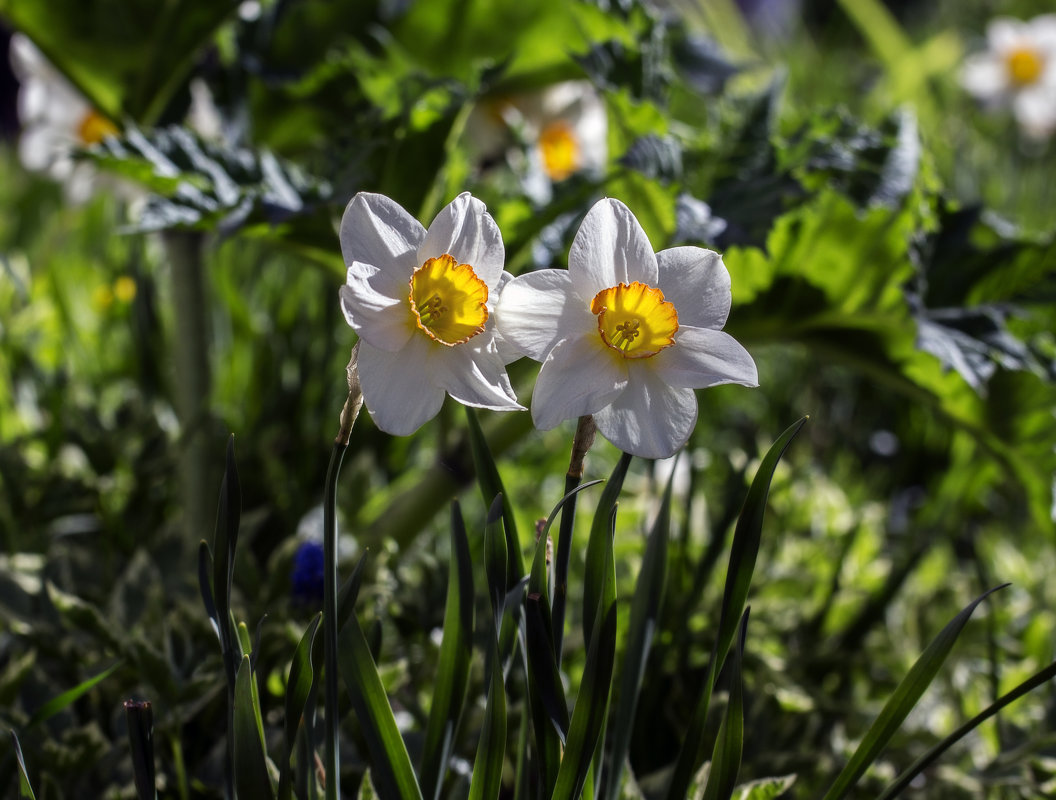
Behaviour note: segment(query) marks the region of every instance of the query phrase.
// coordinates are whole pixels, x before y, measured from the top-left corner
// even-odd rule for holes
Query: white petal
[[[596,319],[583,300],[571,292],[571,281],[566,270],[546,269],[516,277],[503,288],[496,310],[496,322],[501,336],[522,354],[542,363],[548,353],[560,340],[585,334],[596,327]]]
[[[1056,14],[1049,13],[1033,18],[1029,24],[1030,36],[1037,47],[1051,55],[1056,54]]]
[[[598,429],[611,443],[625,452],[645,458],[665,458],[672,455],[687,442],[697,419],[697,403],[692,389],[670,387],[646,366],[641,365],[631,370],[631,379],[625,391],[610,405],[594,414],[594,419]]]
[[[1003,60],[988,52],[974,55],[966,59],[961,69],[960,78],[961,85],[970,94],[983,101],[993,100],[1009,90],[1009,78],[1007,68]]]
[[[437,214],[418,250],[418,263],[424,263],[427,259],[449,254],[459,262],[469,264],[477,276],[491,289],[496,287],[503,270],[505,253],[500,231],[492,217],[487,212],[485,204],[466,192],[458,196]]]
[[[718,253],[702,248],[691,246],[682,246],[657,252],[658,270],[657,287],[663,291],[665,299],[673,303],[678,314],[678,324],[719,330],[725,325],[732,304],[730,276]]]
[[[484,333],[469,342],[449,348],[444,347],[435,354],[435,361],[432,366],[438,384],[456,400],[466,405],[494,410],[527,410],[517,400],[505,369],[505,364],[494,342],[485,338],[488,334]],[[481,343],[477,345],[477,339],[483,339]]]
[[[598,292],[621,283],[629,284],[636,281],[655,287],[657,276],[657,261],[646,234],[630,210],[620,201],[607,197],[596,203],[587,214],[572,243],[569,255],[569,271],[575,292],[589,303]]]
[[[438,413],[444,401],[444,390],[433,384],[430,366],[430,342],[423,337],[411,337],[406,348],[394,353],[377,349],[364,342],[360,347],[358,368],[365,403],[376,425],[385,432],[396,435],[409,435]]]
[[[540,370],[532,397],[531,407],[534,425],[543,431],[552,428],[563,420],[594,413],[617,398],[627,385],[627,367],[624,359],[615,356],[604,344],[597,334],[562,340],[551,350]]]
[[[36,125],[22,130],[18,145],[20,161],[27,170],[34,171],[43,171],[47,169],[57,160],[64,157],[69,148],[61,137],[57,137],[54,130],[50,126],[44,125]]]
[[[353,262],[347,272],[347,283],[339,289],[342,310],[349,325],[354,328],[362,339],[373,346],[391,352],[403,347],[415,330],[406,291],[403,296],[393,296],[387,293],[388,276],[376,267],[359,262]]]
[[[399,205],[384,195],[361,192],[352,198],[345,210],[340,227],[340,243],[346,266],[358,261],[377,267],[391,278],[394,284],[407,282],[416,268],[421,265],[417,258],[417,249],[425,235],[425,228]]]
[[[753,359],[743,346],[727,333],[706,328],[680,327],[675,336],[675,345],[664,349],[649,359],[650,365],[666,384],[676,387],[696,389],[731,383],[754,387],[758,385],[757,369]]]
[[[1021,20],[1009,17],[997,17],[988,22],[986,34],[989,47],[994,52],[1002,54],[1014,48],[1022,42],[1028,30],[1027,25]]]
[[[1013,100],[1013,110],[1018,123],[1023,127],[1028,134],[1037,138],[1046,138],[1056,131],[1056,89],[1040,85],[1020,91]]]

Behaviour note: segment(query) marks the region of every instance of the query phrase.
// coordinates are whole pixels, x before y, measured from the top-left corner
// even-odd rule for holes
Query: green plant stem
[[[340,757],[338,745],[338,694],[339,676],[337,662],[337,592],[338,586],[336,534],[336,485],[348,443],[337,440],[334,443],[326,480],[324,500],[324,611],[323,615],[324,639],[325,758],[324,762],[326,778],[326,800],[337,800],[340,796]]]
[[[204,430],[208,412],[211,376],[208,354],[208,324],[201,234],[176,231],[167,231],[161,235],[170,270],[171,297],[175,328],[172,347],[174,368],[174,400],[182,431],[180,473],[186,541],[198,542],[212,526],[209,497],[211,490],[209,452]]]

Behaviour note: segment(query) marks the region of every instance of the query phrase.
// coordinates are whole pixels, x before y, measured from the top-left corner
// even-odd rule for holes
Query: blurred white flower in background
[[[504,156],[511,166],[522,178],[526,194],[537,203],[546,203],[552,195],[552,185],[579,173],[599,177],[607,162],[607,116],[603,100],[590,81],[563,81],[541,89],[484,100],[473,110],[467,123],[467,136],[471,147],[484,159]]]
[[[1020,127],[1031,138],[1044,139],[1056,132],[1056,14],[1046,14],[1027,21],[1003,17],[993,19],[987,26],[987,51],[968,56],[962,68],[961,84],[971,94],[987,106],[997,108],[1010,107]]]
[[[68,200],[81,203],[90,196],[96,172],[91,165],[77,162],[71,155],[76,148],[89,146],[119,132],[115,123],[94,108],[44,56],[27,36],[17,33],[10,39],[10,59],[13,70],[21,85],[18,97],[18,113],[22,130],[19,142],[19,158],[27,170],[46,173],[64,184]]]

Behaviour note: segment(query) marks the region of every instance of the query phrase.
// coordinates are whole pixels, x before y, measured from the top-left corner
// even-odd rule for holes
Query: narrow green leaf
[[[264,742],[261,735],[262,725],[259,703],[254,692],[255,679],[248,654],[242,658],[236,677],[234,716],[234,781],[238,797],[264,800],[275,797],[267,767]]]
[[[222,654],[230,686],[234,685],[237,658],[231,638],[231,627],[227,623],[230,617],[230,599],[241,507],[241,491],[234,453],[234,435],[228,439],[226,454],[225,471],[220,490],[212,553],[214,558],[213,593],[217,614]]]
[[[23,755],[17,735],[14,730],[10,731],[13,742],[13,747],[19,771],[19,796],[20,800],[36,800],[33,790],[30,783]]]
[[[766,503],[773,474],[784,451],[806,421],[806,416],[786,429],[765,455],[750,487],[734,532],[720,613],[719,633],[714,645],[706,678],[678,757],[667,793],[668,800],[683,800],[687,795],[691,780],[703,758],[705,724],[715,681],[728,652],[744,609],[758,554]]]
[[[741,669],[749,614],[747,607],[742,617],[737,647],[733,648],[729,670],[730,688],[728,703],[714,747],[708,779],[703,796],[704,800],[730,800],[735,789],[737,776],[740,768],[743,750],[744,721],[743,716],[743,693]]]
[[[506,741],[507,722],[505,690],[497,640],[493,633],[490,679],[484,718],[474,762],[469,794],[469,800],[497,800],[502,786],[502,773]]]
[[[502,501],[501,495],[496,495],[489,509],[485,522],[484,547],[485,570],[487,578],[491,604],[497,630],[501,628],[501,621],[504,608],[504,598],[508,591],[507,580],[507,556],[505,534],[503,530]]]
[[[583,633],[585,641],[590,641],[595,615],[599,607],[601,586],[605,583],[605,561],[604,554],[607,547],[611,548],[610,534],[611,518],[632,458],[630,454],[624,452],[606,483],[593,518],[587,546],[584,579],[583,618]]]
[[[339,619],[336,506],[337,484],[347,447],[346,443],[338,439],[333,444],[324,487],[323,513],[324,587],[322,624],[323,628],[324,690],[324,769],[326,777],[325,792],[326,800],[339,800],[341,795],[340,782],[339,713],[338,698],[339,689],[338,644]]]
[[[796,781],[796,774],[787,774],[787,775],[762,778],[744,783],[736,787],[735,794],[736,800],[776,800],[780,797],[784,797],[786,793]]]
[[[312,661],[312,652],[318,627],[321,617],[321,613],[315,616],[309,624],[298,645],[291,663],[285,695],[285,756],[280,766],[279,800],[289,800],[292,794],[292,772],[290,760],[297,742],[297,734],[309,697],[313,694],[316,682],[316,676]]]
[[[41,706],[24,726],[28,729],[48,719],[66,708],[112,674],[123,662],[117,662],[101,672],[53,698]]]
[[[212,556],[207,542],[203,539],[199,543],[198,564],[198,578],[200,591],[207,614],[219,639],[221,635],[219,617],[215,602],[211,579],[213,568]]]
[[[658,514],[648,538],[631,605],[630,618],[619,681],[619,694],[611,731],[610,768],[607,775],[607,784],[601,794],[602,800],[617,800],[628,753],[637,706],[639,692],[665,593],[667,573],[667,553],[670,529],[670,513],[674,470],[667,484]]]
[[[472,408],[465,406],[470,446],[477,474],[477,480],[485,503],[489,503],[497,496],[501,495],[503,521],[506,538],[507,560],[507,590],[525,575],[515,517],[496,465],[475,412]]]
[[[345,624],[353,612],[358,596],[362,582],[362,577],[366,562],[367,552],[365,551],[361,556],[348,579],[341,585],[337,599],[337,625],[339,630]]]
[[[419,780],[423,797],[432,800],[438,798],[463,707],[468,684],[474,620],[474,592],[469,544],[459,504],[454,500],[451,513],[451,557],[449,565],[448,586],[438,671],[434,685],[432,705],[427,725],[419,776]]]
[[[1052,662],[1045,668],[1018,685],[965,723],[917,759],[892,782],[876,800],[891,800],[907,788],[916,776],[925,770],[954,744],[959,741],[983,722],[996,714],[1003,708],[1031,691],[1056,677],[1056,662]]]
[[[959,635],[977,606],[992,593],[1008,585],[1004,584],[982,594],[955,616],[929,645],[918,659],[887,702],[852,756],[825,795],[823,800],[836,800],[846,796],[888,743],[936,675],[950,652]]]
[[[378,795],[383,800],[422,800],[422,795],[405,745],[401,737],[373,657],[357,618],[354,613],[341,629],[337,655],[340,674],[345,684],[368,747],[371,769]]]

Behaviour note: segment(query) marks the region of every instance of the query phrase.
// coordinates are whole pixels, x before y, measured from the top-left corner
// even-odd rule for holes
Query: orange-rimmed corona
[[[489,315],[486,305],[488,298],[488,287],[476,274],[470,264],[460,264],[452,255],[445,254],[429,259],[414,272],[409,282],[410,290],[409,296],[411,309],[418,328],[435,341],[446,346],[461,344],[483,332]]]
[[[674,305],[666,301],[661,290],[636,281],[629,284],[621,283],[616,286],[601,291],[592,299],[591,310],[597,317],[598,332],[606,345],[623,357],[632,359],[647,358],[674,344],[674,335],[678,329],[678,315]]]

